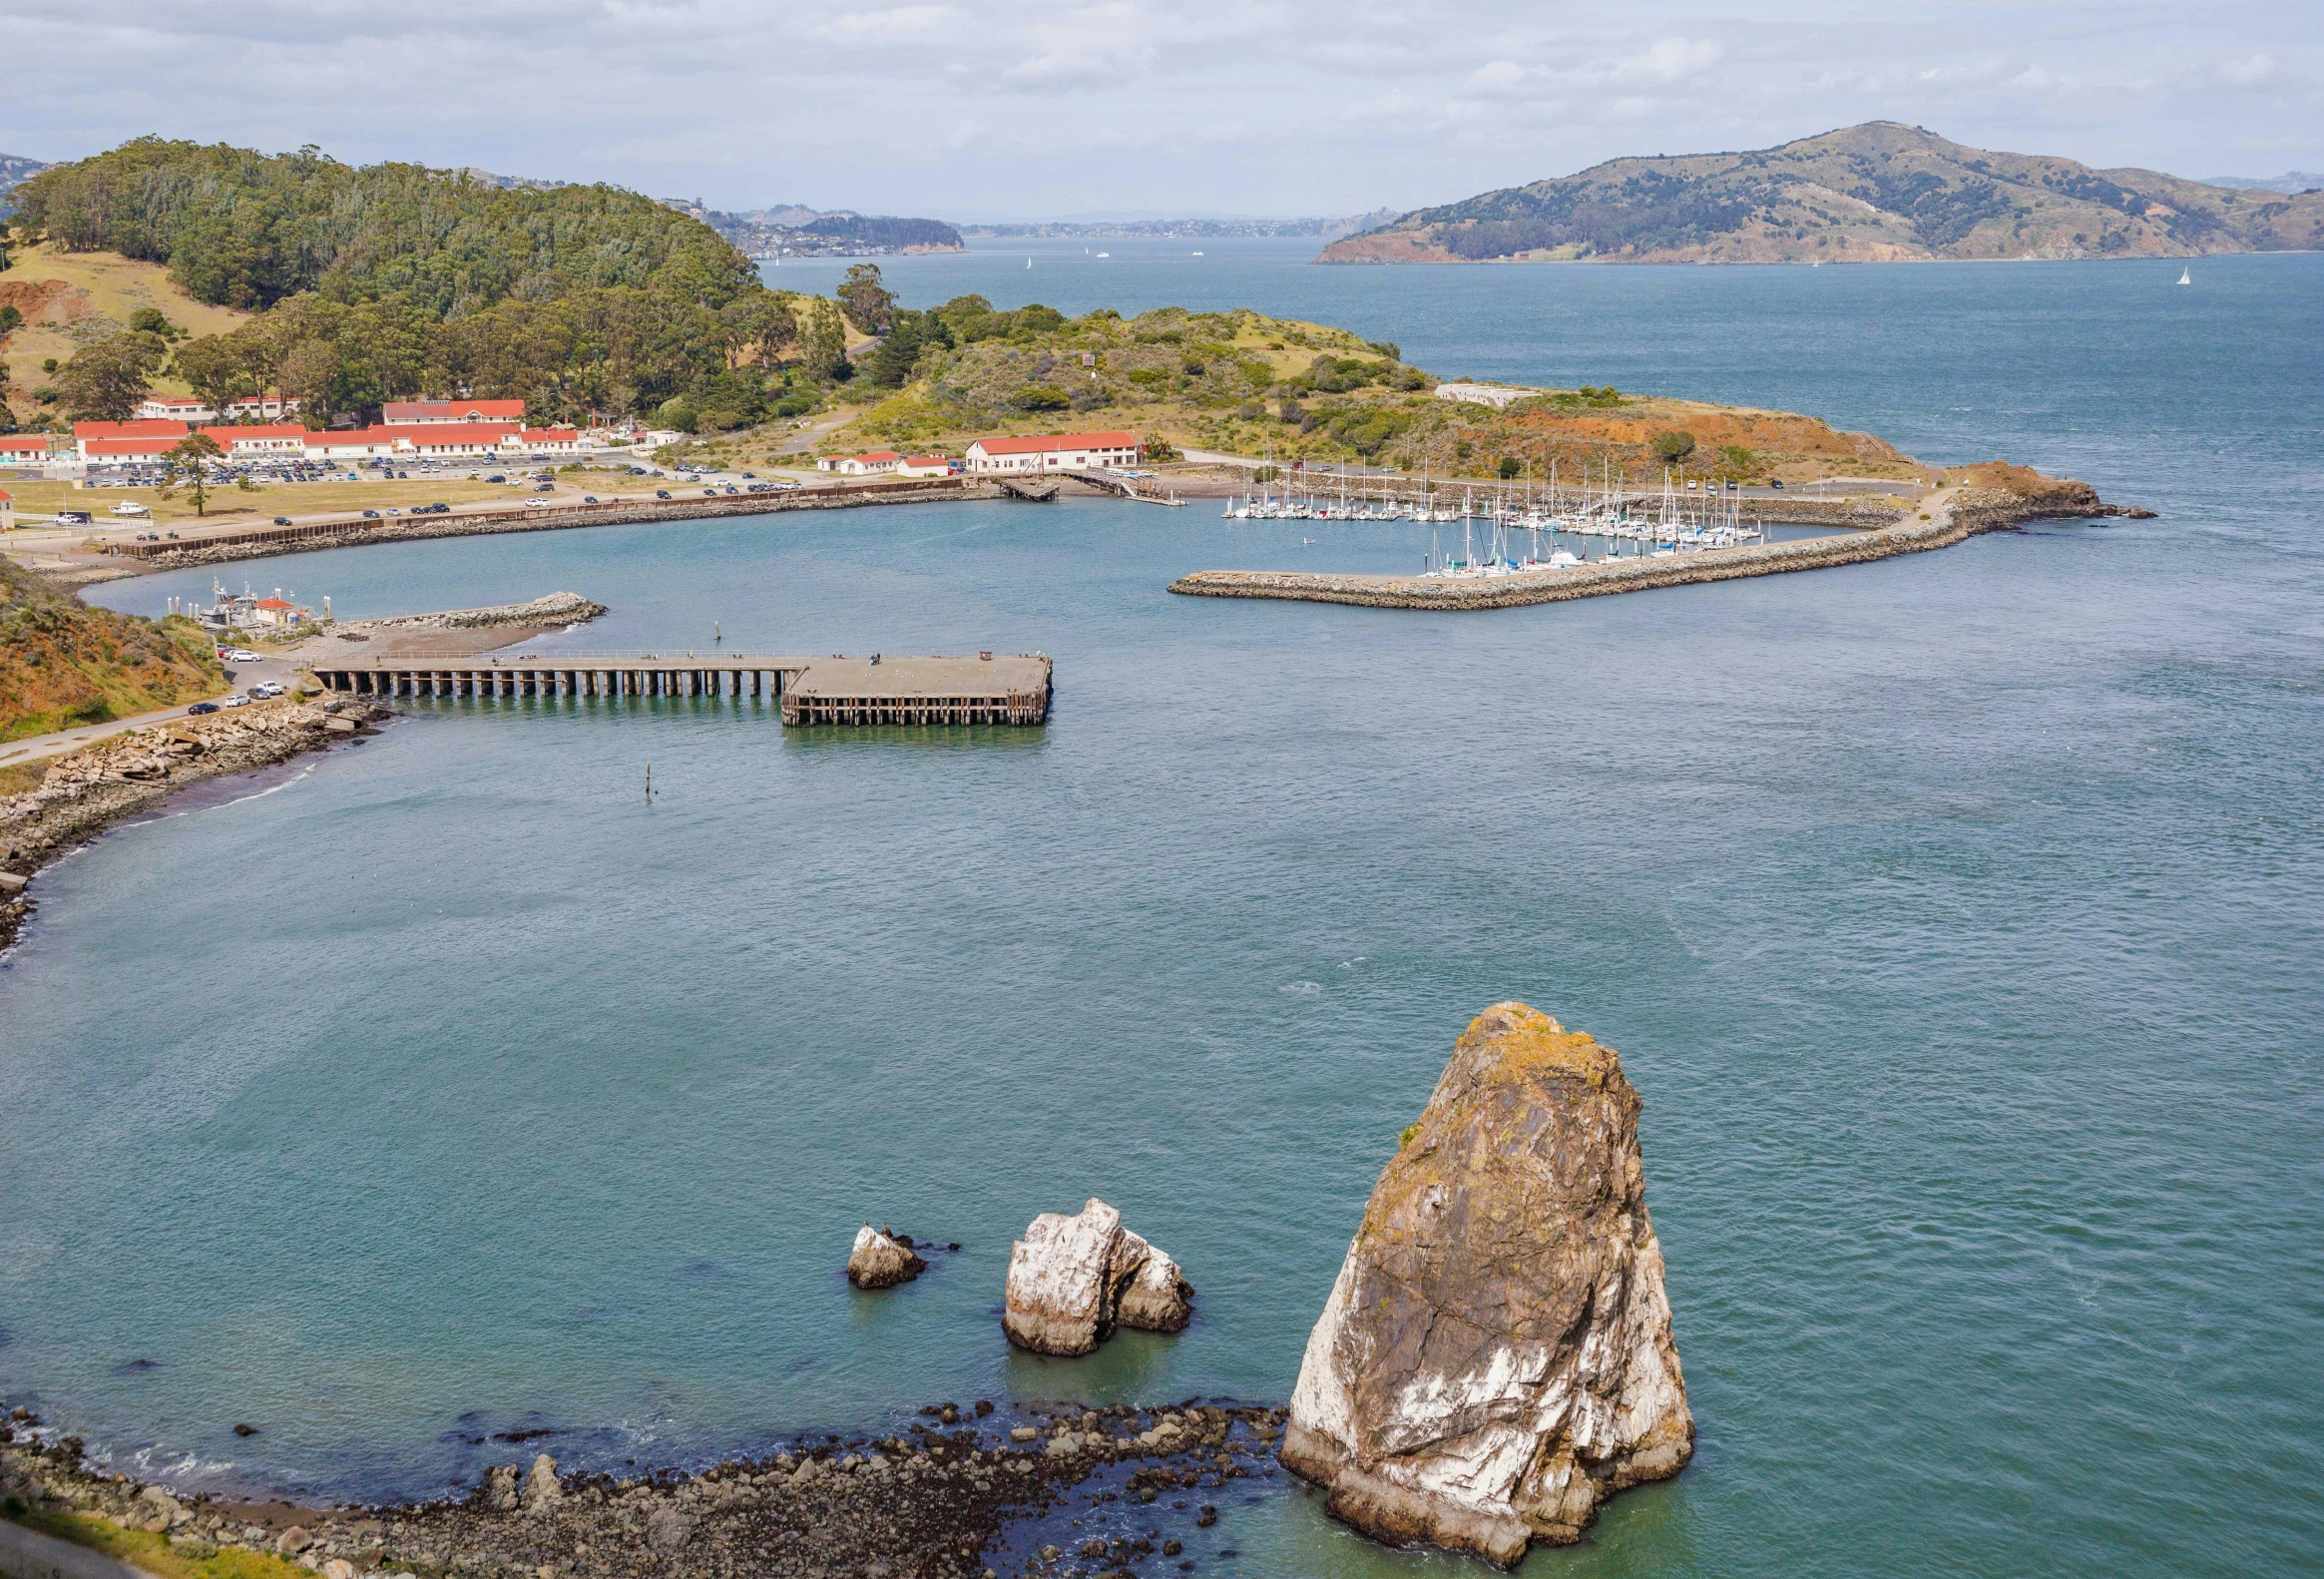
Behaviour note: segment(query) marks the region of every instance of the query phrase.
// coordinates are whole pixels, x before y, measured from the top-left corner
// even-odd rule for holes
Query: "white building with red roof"
[[[304,458],[310,433],[300,423],[222,426],[208,430],[208,436],[218,443],[223,453],[235,459]]]
[[[897,475],[910,478],[940,477],[950,475],[954,469],[955,463],[944,455],[918,455],[904,457],[897,468]]]
[[[819,457],[817,463],[818,470],[832,471],[844,475],[863,475],[894,473],[903,464],[904,458],[900,453],[890,450],[876,450],[851,456]]]
[[[48,461],[51,451],[51,441],[46,434],[19,434],[15,435],[0,435],[0,464],[29,465],[43,465]]]
[[[1142,450],[1137,436],[1126,431],[1091,432],[978,439],[966,448],[966,465],[969,472],[1060,471],[1137,465]]]
[[[197,397],[185,396],[149,395],[139,406],[137,414],[140,419],[157,420],[175,420],[188,423],[205,423],[217,420],[217,412],[211,405]]]
[[[426,400],[385,402],[382,412],[382,421],[389,426],[502,423],[522,429],[526,406],[522,399],[504,400]]]
[[[188,436],[193,429],[188,423],[172,419],[135,419],[123,422],[89,421],[74,423],[73,433],[76,450],[83,460],[95,460],[102,456],[117,463],[122,456],[150,454],[157,458]]]

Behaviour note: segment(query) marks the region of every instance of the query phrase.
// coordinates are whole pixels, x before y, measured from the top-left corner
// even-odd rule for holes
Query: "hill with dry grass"
[[[80,348],[122,332],[138,308],[155,307],[172,323],[194,334],[228,333],[250,319],[250,313],[194,300],[171,276],[167,265],[101,252],[71,253],[50,242],[15,252],[10,266],[0,272],[0,306],[15,306],[25,321],[0,340],[0,362],[8,363],[10,374],[0,398],[26,424],[55,414],[55,405],[37,401],[35,391],[52,381],[43,370],[44,360],[68,361]],[[177,395],[192,392],[184,380],[162,375],[153,381],[156,390]]]
[[[2324,248],[2324,195],[2232,190],[2138,169],[2094,170],[2069,159],[1991,152],[1956,144],[1920,128],[1876,121],[1763,150],[1609,161],[1573,176],[1483,194],[1448,206],[1424,209],[1325,249],[1319,261],[1341,263],[1555,262],[1570,261],[1766,263],[2158,257]]]
[[[223,693],[230,686],[209,639],[192,621],[179,616],[158,622],[90,607],[0,556],[0,742],[138,714]]]

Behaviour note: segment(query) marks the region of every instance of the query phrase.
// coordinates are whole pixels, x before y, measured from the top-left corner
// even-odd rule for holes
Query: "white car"
[[[546,498],[534,497],[524,501],[525,507],[550,507],[554,501]]]
[[[237,693],[221,699],[219,705],[224,708],[236,708],[247,706],[251,699],[246,695]]]
[[[285,693],[285,688],[280,682],[267,681],[251,686],[249,696],[254,699],[268,699],[281,696]]]
[[[252,663],[261,661],[260,655],[247,649],[236,648],[228,652],[227,657],[229,661],[238,663]]]

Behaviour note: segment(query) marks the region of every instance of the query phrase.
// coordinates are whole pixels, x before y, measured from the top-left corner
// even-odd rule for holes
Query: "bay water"
[[[1071,248],[890,261],[906,301],[1253,307],[1348,325],[1436,372],[1668,391],[1815,412],[1943,464],[2002,456],[2088,479],[2156,520],[2051,524],[1877,565],[1463,617],[1168,597],[1171,577],[1213,565],[1404,567],[1425,528],[1221,521],[1212,508],[973,503],[619,527],[303,554],[225,570],[355,617],[581,591],[613,612],[532,650],[1046,651],[1058,659],[1056,713],[1042,731],[783,731],[763,701],[419,702],[382,734],[118,829],[41,876],[39,917],[0,967],[0,1389],[141,1474],[341,1499],[434,1495],[531,1450],[490,1438],[532,1428],[565,1465],[695,1464],[803,1430],[894,1425],[925,1401],[1282,1399],[1371,1184],[1474,1012],[1519,997],[1614,1045],[1643,1096],[1642,1147],[1701,1450],[1679,1480],[1622,1495],[1581,1547],[1533,1554],[1528,1574],[2295,1574],[2324,1564],[2324,1107],[2317,1076],[2324,970],[2324,557],[2316,542],[2324,258],[2156,263],[1832,268],[1319,268],[1306,243],[1111,244],[1108,274]],[[996,1317],[1010,1241],[1030,1217],[1099,1195],[1180,1260],[1198,1290],[1195,1325],[1061,1362],[1010,1351]],[[1283,1476],[1238,1485],[1190,1553],[1208,1573],[1389,1575],[1467,1566],[1362,1543]],[[840,1270],[862,1220],[961,1245],[905,1290],[855,1295]],[[210,587],[207,570],[100,586],[92,600],[146,613]]]

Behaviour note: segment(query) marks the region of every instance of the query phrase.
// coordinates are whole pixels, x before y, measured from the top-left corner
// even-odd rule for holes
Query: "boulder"
[[[1004,1329],[1012,1342],[1035,1351],[1070,1356],[1090,1353],[1119,1325],[1159,1331],[1182,1330],[1190,1318],[1192,1291],[1173,1260],[1122,1225],[1119,1212],[1093,1197],[1079,1215],[1042,1214],[1013,1247],[1004,1308]]]
[[[674,1506],[665,1505],[656,1509],[648,1518],[645,1530],[645,1541],[650,1550],[665,1554],[677,1551],[686,1545],[694,1531],[694,1521]]]
[[[542,1512],[562,1501],[563,1493],[558,1480],[556,1463],[550,1455],[544,1453],[537,1455],[523,1484],[521,1495],[522,1504],[527,1512]]]
[[[1662,1257],[1646,1210],[1636,1126],[1640,1103],[1613,1050],[1522,1003],[1499,1003],[1470,1023],[1422,1115],[1380,1177],[1304,1354],[1280,1457],[1291,1470],[1327,1488],[1328,1513],[1388,1543],[1431,1542],[1512,1567],[1533,1540],[1575,1542],[1607,1496],[1632,1483],[1674,1475],[1690,1457],[1694,1435],[1665,1298]]]
[[[518,1471],[515,1465],[493,1466],[488,1470],[475,1495],[476,1505],[488,1512],[508,1512],[516,1510],[519,1505],[518,1486]]]
[[[1117,1250],[1117,1275],[1127,1270],[1127,1279],[1119,1282],[1115,1316],[1120,1326],[1170,1333],[1181,1330],[1190,1322],[1192,1290],[1173,1259],[1126,1229]]]
[[[865,1224],[858,1230],[846,1269],[849,1282],[859,1289],[872,1290],[888,1288],[914,1280],[927,1265],[907,1246],[888,1234]]]
[[[1005,1290],[1004,1330],[1010,1341],[1033,1351],[1068,1356],[1091,1353],[1112,1329],[1115,1266],[1122,1232],[1120,1212],[1092,1197],[1079,1215],[1041,1214],[1013,1246]]]
[[[314,1538],[303,1526],[291,1525],[280,1533],[274,1540],[275,1549],[284,1555],[295,1556],[305,1551],[314,1544]]]

